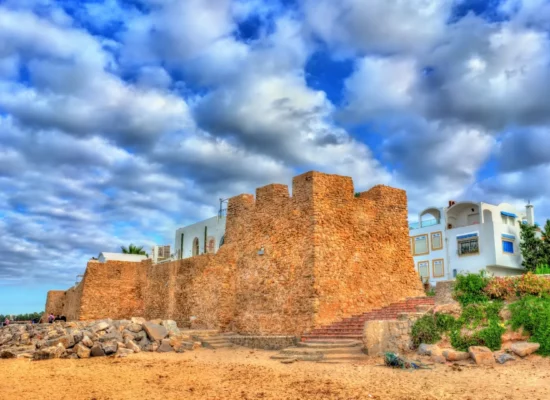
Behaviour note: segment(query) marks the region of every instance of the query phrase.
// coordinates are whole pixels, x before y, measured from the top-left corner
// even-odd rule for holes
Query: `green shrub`
[[[489,299],[484,290],[489,281],[489,278],[484,271],[477,274],[470,273],[464,274],[459,274],[456,278],[454,289],[454,297],[462,306],[466,306],[469,304],[487,302]]]
[[[483,345],[480,338],[476,334],[470,335],[462,334],[460,327],[457,327],[451,331],[449,336],[452,347],[457,350],[462,351],[468,351],[469,346],[478,346]]]
[[[440,313],[436,313],[435,316],[436,321],[436,325],[440,333],[444,333],[449,331],[453,329],[457,322],[455,318],[452,315]]]
[[[513,330],[523,327],[531,336],[531,341],[539,343],[541,347],[538,352],[543,355],[550,355],[550,297],[543,297],[527,296],[510,305],[509,308],[512,315],[511,322]]]
[[[435,343],[441,340],[441,335],[436,322],[436,318],[431,314],[426,314],[417,320],[412,327],[411,332],[412,340],[414,348],[417,348],[420,344],[424,343],[431,344]]]
[[[425,292],[426,296],[430,297],[434,297],[436,295],[435,288],[431,287],[430,288],[430,289]]]
[[[537,266],[534,273],[538,275],[546,275],[550,274],[550,265],[546,264],[542,264],[538,266]]]
[[[480,339],[483,345],[487,347],[493,351],[500,350],[502,343],[501,335],[506,331],[503,324],[502,324],[497,321],[493,320],[489,322],[489,326],[476,333],[475,336]]]

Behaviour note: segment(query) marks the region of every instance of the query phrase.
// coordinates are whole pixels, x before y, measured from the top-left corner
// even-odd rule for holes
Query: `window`
[[[510,240],[504,239],[502,239],[502,243],[503,251],[504,253],[513,254],[514,254],[514,242]]]
[[[435,232],[431,234],[431,241],[432,251],[435,250],[439,250],[443,248],[442,235],[442,233],[440,232]]]
[[[479,252],[479,243],[477,235],[476,237],[473,237],[465,239],[459,239],[458,242],[458,251],[459,255],[465,255],[478,254]]]
[[[180,240],[180,251],[179,258],[182,259],[184,258],[184,235],[182,232]]]
[[[421,261],[423,262],[418,262],[418,272],[423,282],[429,279],[429,261]]]
[[[515,224],[515,220],[517,217],[515,214],[507,212],[502,211],[501,214],[501,218],[502,224],[507,225],[514,226]]]
[[[414,237],[414,251],[413,255],[420,255],[427,254],[429,253],[428,244],[428,236],[426,235],[421,235]]]
[[[442,259],[435,259],[432,261],[432,265],[433,277],[444,277],[444,260]]]
[[[199,240],[196,236],[193,241],[192,255],[195,256],[199,255]]]

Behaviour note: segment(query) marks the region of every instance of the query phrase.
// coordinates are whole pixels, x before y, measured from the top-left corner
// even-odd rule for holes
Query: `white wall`
[[[215,238],[215,251],[217,252],[220,246],[220,242],[225,233],[226,216],[220,217],[220,218],[216,216],[179,229],[176,231],[175,240],[175,254],[178,255],[181,248],[181,235],[184,234],[183,253],[183,258],[187,258],[192,256],[193,240],[198,237],[199,243],[199,254],[204,254],[205,247],[204,234],[205,226],[207,229],[207,236]]]

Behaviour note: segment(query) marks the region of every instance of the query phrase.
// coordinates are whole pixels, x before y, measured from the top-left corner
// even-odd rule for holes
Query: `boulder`
[[[158,347],[157,352],[173,352],[174,350],[170,345],[170,340],[168,339],[163,339],[160,346]]]
[[[73,339],[75,344],[81,342],[84,336],[82,332],[78,330],[74,330],[76,331],[72,332]]]
[[[143,330],[142,324],[135,323],[131,323],[125,328],[129,331],[135,333],[137,333]]]
[[[91,327],[92,332],[97,333],[108,329],[111,325],[108,323],[104,321],[99,322]]]
[[[147,322],[143,324],[143,327],[148,336],[150,340],[159,341],[165,338],[168,334],[167,330],[164,326],[151,322]]]
[[[87,347],[90,348],[92,347],[94,343],[93,342],[87,335],[83,335],[83,337],[81,341],[82,344]]]
[[[81,343],[78,343],[74,348],[75,352],[79,358],[89,358],[91,354],[91,350],[86,346]]]
[[[179,334],[180,331],[178,327],[177,328],[177,323],[173,320],[163,320],[161,323],[161,325],[165,327],[169,333],[170,334]]]
[[[99,341],[103,343],[106,342],[112,341],[121,342],[123,341],[122,335],[118,332],[117,331],[109,333],[99,338]]]
[[[65,335],[60,337],[46,341],[46,346],[49,347],[57,346],[58,344],[62,344],[65,349],[72,347],[75,343],[74,339],[72,335]]]
[[[56,346],[54,346],[46,347],[37,351],[33,354],[33,360],[43,360],[50,359],[59,358],[65,353],[65,349],[63,345],[60,343]]]
[[[419,347],[417,351],[420,355],[432,356],[433,355],[442,355],[442,351],[441,350],[437,345],[433,344],[426,344],[422,343]]]
[[[132,340],[128,340],[126,343],[126,348],[131,350],[135,353],[139,353],[141,351],[139,346],[133,341]]]
[[[139,324],[141,325],[147,321],[144,318],[140,317],[132,317],[131,319],[131,323]]]
[[[540,344],[536,343],[524,342],[516,342],[511,345],[510,350],[520,357],[524,357],[531,354],[535,352],[540,348]]]
[[[116,340],[108,340],[110,341],[103,342],[101,346],[105,354],[106,355],[110,355],[116,353],[118,349],[118,344]]]
[[[495,361],[493,354],[489,348],[482,346],[470,346],[469,349],[469,353],[470,355],[478,365],[494,365]]]
[[[11,349],[8,349],[0,351],[0,359],[6,359],[15,358],[17,357],[17,353],[13,350]]]
[[[142,341],[144,338],[145,340],[147,339],[147,335],[145,331],[142,330],[134,335],[134,340],[137,341]]]
[[[515,359],[513,356],[507,353],[502,353],[494,356],[496,360],[499,364],[503,364],[509,361],[514,361]]]
[[[99,343],[97,343],[93,345],[91,349],[91,357],[98,357],[105,356],[105,353],[102,347]]]
[[[464,352],[458,351],[451,349],[443,349],[442,354],[448,362],[449,361],[460,361],[465,360],[470,358],[470,354],[468,352]]]

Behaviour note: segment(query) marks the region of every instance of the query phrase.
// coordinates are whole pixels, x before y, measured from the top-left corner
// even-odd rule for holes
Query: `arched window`
[[[207,252],[208,254],[212,254],[215,253],[215,238],[211,237],[208,238]]]
[[[196,236],[193,241],[193,253],[192,251],[193,256],[195,256],[199,255],[199,240]]]

